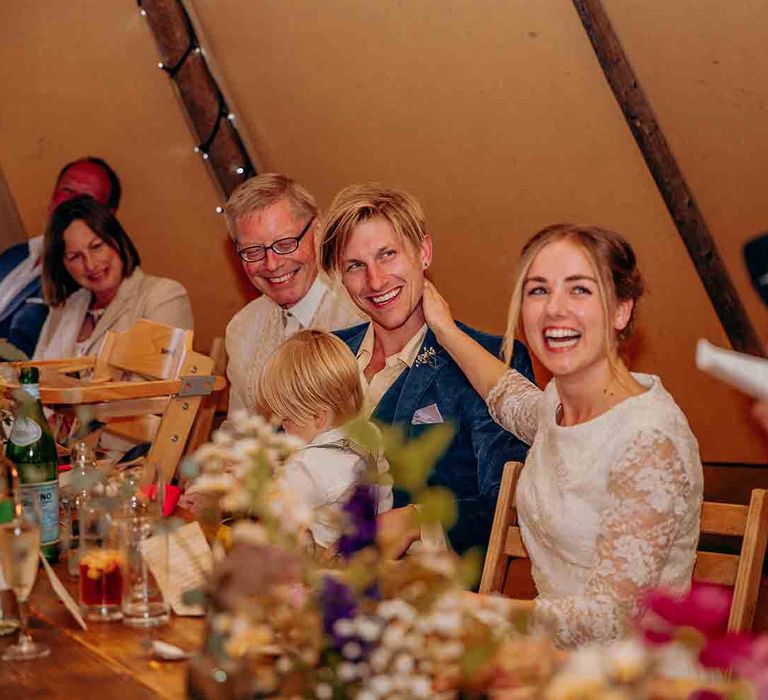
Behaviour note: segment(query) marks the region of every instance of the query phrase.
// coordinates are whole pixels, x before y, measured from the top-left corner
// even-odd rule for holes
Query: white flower
[[[405,675],[409,675],[413,672],[415,665],[413,657],[409,654],[401,653],[395,658],[393,666],[396,673]]]
[[[381,631],[380,626],[375,622],[369,618],[358,618],[356,626],[357,632],[362,639],[367,642],[373,642],[379,638]],[[349,635],[341,635],[345,637]]]
[[[369,655],[369,662],[372,669],[376,672],[382,672],[387,666],[390,659],[390,654],[389,650],[383,647],[378,647]]]
[[[285,656],[280,656],[275,663],[275,667],[278,672],[284,674],[292,670],[293,666],[292,662],[289,658]]]
[[[403,645],[411,651],[417,652],[423,648],[425,641],[424,636],[416,632],[411,632],[406,634],[403,640]]]
[[[381,638],[381,642],[384,647],[388,647],[395,648],[400,646],[404,638],[405,634],[403,628],[399,625],[388,625],[384,631]]]
[[[357,677],[357,668],[354,664],[347,662],[341,662],[338,667],[337,672],[339,679],[345,682],[349,682],[353,680]]]
[[[355,642],[347,642],[342,648],[342,654],[346,659],[354,660],[360,657],[362,653],[362,649],[359,643]]]
[[[259,546],[265,545],[269,543],[269,536],[267,531],[261,524],[248,520],[242,520],[234,523],[232,527],[232,539],[237,542]]]
[[[212,473],[206,472],[197,477],[192,483],[191,487],[195,492],[210,493],[224,493],[235,487],[235,480],[231,474],[223,473]]]
[[[453,612],[451,613],[440,613],[432,616],[432,629],[436,632],[448,636],[457,636],[461,634],[462,628],[462,619],[460,613]]]
[[[443,641],[433,646],[432,653],[436,660],[443,661],[452,661],[461,657],[464,652],[464,646],[459,640],[452,640],[450,641]]]
[[[380,696],[385,696],[393,690],[394,690],[394,684],[392,678],[387,675],[377,675],[370,680],[369,685],[370,690]]]
[[[417,611],[413,607],[403,600],[399,599],[381,601],[377,608],[377,613],[386,620],[393,619],[400,619],[407,622],[413,621],[417,616]]]
[[[432,684],[430,679],[426,676],[412,676],[410,680],[410,693],[412,697],[421,698],[429,698],[432,694]]]
[[[649,669],[650,660],[646,649],[638,640],[630,639],[609,646],[608,653],[611,674],[621,683],[631,683],[642,677]]]
[[[315,696],[321,700],[331,700],[333,693],[332,687],[326,683],[319,683],[315,689]]]
[[[340,637],[349,637],[353,635],[355,631],[355,626],[351,619],[345,618],[341,618],[335,622],[333,628],[334,634]]]

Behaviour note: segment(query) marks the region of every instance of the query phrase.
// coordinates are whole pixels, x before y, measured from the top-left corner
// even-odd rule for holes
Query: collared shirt
[[[308,291],[302,299],[288,309],[283,309],[283,314],[285,333],[285,338],[289,337],[301,330],[311,327],[314,316],[328,287],[321,275],[317,275],[313,283]]]
[[[43,236],[36,236],[28,240],[29,255],[12,270],[0,282],[0,310],[4,310],[32,281],[41,275],[42,267],[39,263],[43,247]]]
[[[365,370],[372,358],[374,345],[374,330],[371,322],[356,355],[365,400],[363,412],[366,417],[370,417],[381,399],[387,391],[397,380],[403,371],[413,366],[427,332],[426,323],[418,330],[399,352],[386,358],[384,367],[371,377],[370,383],[365,376]]]

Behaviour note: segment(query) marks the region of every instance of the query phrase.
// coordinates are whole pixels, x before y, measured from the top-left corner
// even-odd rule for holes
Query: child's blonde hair
[[[288,419],[300,424],[305,424],[325,410],[331,411],[332,423],[335,428],[357,417],[363,405],[363,396],[357,362],[351,351],[342,340],[332,334],[317,330],[305,330],[297,333],[281,344],[267,361],[260,378],[257,403],[261,411],[283,420]]]

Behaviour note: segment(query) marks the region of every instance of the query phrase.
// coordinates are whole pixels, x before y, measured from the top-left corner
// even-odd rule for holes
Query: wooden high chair
[[[142,319],[129,330],[122,332],[108,332],[97,356],[14,363],[8,363],[16,370],[23,366],[37,366],[40,371],[40,396],[42,403],[55,411],[71,412],[77,407],[81,416],[84,405],[88,407],[87,417],[105,423],[105,431],[139,442],[153,441],[145,462],[147,468],[158,471],[167,483],[173,476],[203,398],[225,387],[224,377],[212,375],[215,360],[192,350],[193,332]],[[18,387],[18,383],[0,380],[3,392],[7,394]]]

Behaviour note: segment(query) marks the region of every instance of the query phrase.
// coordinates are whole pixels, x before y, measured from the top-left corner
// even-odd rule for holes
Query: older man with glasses
[[[248,304],[231,319],[226,331],[230,393],[229,414],[238,409],[255,410],[256,386],[265,360],[281,342],[302,329],[336,330],[359,323],[363,316],[352,303],[343,287],[317,271],[315,235],[319,226],[317,206],[313,197],[303,186],[290,178],[279,174],[262,174],[247,181],[237,188],[225,206],[227,224],[245,273],[262,296]]]

